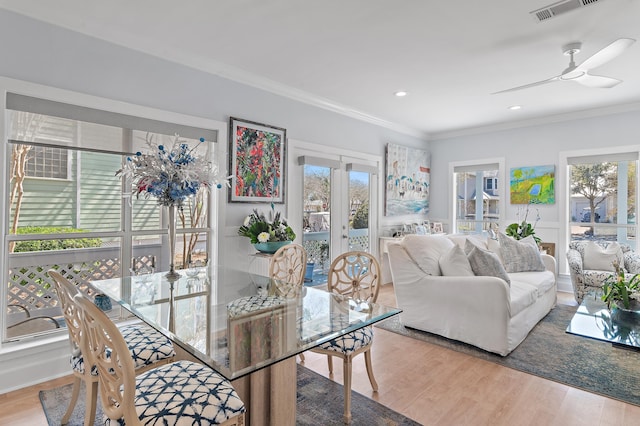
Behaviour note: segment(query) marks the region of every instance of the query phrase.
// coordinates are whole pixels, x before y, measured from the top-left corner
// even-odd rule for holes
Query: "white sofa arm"
[[[552,256],[547,254],[541,254],[541,257],[546,269],[554,273],[554,275],[557,281],[557,263],[555,257]]]
[[[509,285],[501,278],[486,276],[469,276],[463,277],[427,275],[417,267],[401,244],[388,245],[390,264],[397,304],[403,311],[400,315],[401,322],[406,326],[427,331],[453,339],[463,341],[487,350],[505,355],[509,350],[505,341],[511,316],[510,293]]]

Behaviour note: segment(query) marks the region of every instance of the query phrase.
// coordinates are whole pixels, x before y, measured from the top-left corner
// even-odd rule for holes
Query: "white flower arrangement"
[[[127,157],[124,166],[116,172],[116,176],[126,176],[132,179],[132,192],[139,197],[141,193],[147,198],[151,196],[156,197],[160,205],[181,207],[183,202],[189,197],[195,195],[202,186],[209,189],[213,186],[221,188],[223,183],[229,186],[228,177],[220,179],[217,166],[194,152],[206,140],[202,137],[200,141],[193,149],[187,145],[186,141],[175,134],[172,147],[169,149],[154,142],[152,136],[147,138],[150,154],[138,152],[133,156]]]
[[[244,219],[243,225],[238,229],[238,234],[249,238],[252,244],[260,243],[273,242],[293,241],[296,237],[295,233],[284,218],[280,219],[280,212],[274,212],[274,208],[272,203],[271,216],[274,220],[267,220],[264,214],[256,210]]]

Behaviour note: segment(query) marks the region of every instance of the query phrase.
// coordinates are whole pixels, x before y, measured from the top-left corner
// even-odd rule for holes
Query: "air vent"
[[[530,12],[530,15],[538,22],[546,21],[559,15],[579,8],[589,6],[603,0],[563,0],[537,10]]]

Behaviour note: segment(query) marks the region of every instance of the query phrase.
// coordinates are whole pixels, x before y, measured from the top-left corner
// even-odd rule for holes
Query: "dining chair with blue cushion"
[[[135,369],[135,364],[128,347],[120,331],[110,319],[89,300],[79,295],[74,298],[80,309],[82,330],[86,338],[82,340],[83,344],[82,350],[96,367],[98,373],[99,393],[105,416],[104,425],[201,425],[243,426],[244,422],[245,406],[230,382],[210,368],[194,362],[183,360],[159,366],[137,375]]]
[[[278,280],[295,285],[302,286],[304,283],[304,276],[306,271],[307,255],[306,250],[300,244],[291,243],[280,248],[271,256],[269,268],[269,277]]]
[[[332,263],[329,269],[327,285],[329,291],[338,295],[350,297],[355,301],[364,303],[376,301],[379,292],[380,274],[380,266],[374,256],[366,252],[356,251],[351,251],[338,256]],[[351,408],[352,359],[360,353],[364,353],[366,368],[371,385],[374,391],[378,391],[378,385],[373,374],[371,355],[371,348],[373,341],[373,330],[371,326],[367,326],[327,342],[316,347],[311,351],[328,355],[329,373],[333,373],[332,357],[342,358],[343,362],[344,390],[344,421],[351,422]],[[336,318],[335,322],[340,322],[342,318]],[[347,326],[346,323],[335,327]]]
[[[48,271],[48,275],[53,279],[68,330],[71,349],[71,356],[70,361],[74,378],[71,401],[60,423],[66,424],[72,414],[78,399],[82,381],[84,381],[86,394],[85,417],[85,425],[93,424],[96,408],[98,379],[95,364],[87,372],[87,361],[82,350],[82,341],[84,337],[81,328],[81,321],[79,308],[74,298],[78,295],[84,297],[77,287],[57,271],[52,269]],[[175,351],[171,340],[154,329],[148,326],[139,324],[132,324],[120,327],[120,332],[125,340],[137,371],[141,372],[152,368],[159,363],[170,363],[175,356]]]

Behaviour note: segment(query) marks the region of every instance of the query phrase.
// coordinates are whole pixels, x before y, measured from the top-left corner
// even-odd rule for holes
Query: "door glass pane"
[[[330,241],[330,231],[331,171],[330,167],[325,167],[309,165],[304,165],[303,200],[303,245],[307,251],[309,264],[313,263],[313,266],[308,265],[308,272],[313,267],[313,274],[307,273],[305,277],[305,285],[318,285],[326,283],[327,274],[330,263],[329,253]]]
[[[494,170],[480,170],[476,172],[460,172],[454,173],[455,184],[456,214],[456,227],[455,232],[462,233],[481,233],[489,230],[492,226],[496,229],[500,214],[499,210],[500,198],[497,179],[498,169]]]
[[[570,201],[570,218],[571,240],[586,240],[617,241],[635,246],[636,222],[636,179],[637,161],[616,161],[608,162],[604,161],[596,163],[573,164],[569,166],[571,200]]]
[[[351,171],[349,173],[349,237],[349,249],[353,250],[370,252],[369,230],[370,224],[369,213],[370,173]]]

